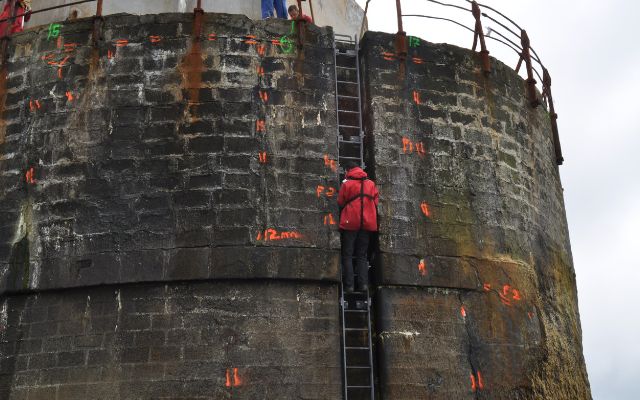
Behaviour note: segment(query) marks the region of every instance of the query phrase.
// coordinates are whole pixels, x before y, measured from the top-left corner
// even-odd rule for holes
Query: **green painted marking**
[[[290,40],[286,35],[280,38],[281,47],[282,51],[286,54],[291,54],[293,53],[295,49],[294,42]]]
[[[412,47],[418,47],[420,44],[420,39],[416,37],[412,36],[409,36],[409,46]]]
[[[59,37],[61,28],[62,26],[61,24],[53,23],[49,25],[48,34],[48,40]]]

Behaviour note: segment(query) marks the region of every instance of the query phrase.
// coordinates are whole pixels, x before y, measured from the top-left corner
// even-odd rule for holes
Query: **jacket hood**
[[[366,172],[364,172],[360,167],[356,167],[351,169],[347,172],[346,178],[351,178],[360,179],[368,176]]]

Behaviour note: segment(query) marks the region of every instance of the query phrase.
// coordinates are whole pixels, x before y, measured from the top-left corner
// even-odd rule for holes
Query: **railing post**
[[[551,125],[553,136],[554,147],[557,165],[562,165],[564,160],[562,154],[561,146],[559,136],[559,132],[557,122],[558,115],[555,111],[551,90],[551,78],[549,73],[547,69],[543,66],[543,95],[547,98],[549,109],[549,113]]]
[[[0,50],[0,61],[4,67],[5,62],[6,52],[8,47],[9,37],[9,33],[12,25],[14,21],[13,17],[15,17],[16,13],[16,4],[17,0],[7,0],[9,5],[10,11],[10,19],[6,21],[6,24],[3,32],[0,32],[0,35],[2,35],[2,44]]]
[[[303,48],[304,40],[304,33],[303,31],[305,26],[305,22],[302,18],[302,0],[297,0],[298,7],[299,13],[296,22],[298,29],[298,48],[301,49]]]
[[[97,0],[96,13],[94,19],[94,27],[92,41],[93,41],[93,45],[97,47],[98,43],[100,39],[100,32],[103,19],[102,15],[103,13],[103,0]]]
[[[480,54],[481,56],[483,70],[484,74],[488,76],[490,74],[491,70],[489,55],[489,51],[487,50],[481,20],[481,12],[478,3],[474,0],[472,3],[472,13],[476,21],[475,26],[474,40],[473,43],[472,50],[475,51],[479,40],[481,48]]]
[[[527,72],[527,89],[530,105],[535,108],[541,104],[540,100],[537,95],[535,86],[537,82],[533,77],[533,71],[530,52],[530,41],[527,34],[524,28],[521,32],[521,37],[522,51],[520,60],[516,69],[517,73],[522,61],[524,60],[526,66]]]
[[[197,0],[196,8],[195,6],[194,11],[194,16],[193,39],[195,44],[201,42],[202,37],[203,23],[204,11],[201,6],[202,6],[201,0]]]
[[[312,0],[308,0],[309,2],[310,11],[312,20],[315,24],[315,18],[313,9]]]
[[[402,65],[404,60],[406,59],[408,53],[406,37],[406,33],[403,29],[402,13],[401,6],[401,0],[396,0],[397,17],[398,29],[395,40],[396,54]]]

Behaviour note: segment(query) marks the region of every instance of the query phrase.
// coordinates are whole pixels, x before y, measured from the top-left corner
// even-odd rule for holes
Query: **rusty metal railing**
[[[481,60],[483,73],[487,76],[491,74],[491,69],[487,39],[500,43],[514,51],[519,57],[515,69],[518,74],[521,67],[525,66],[528,102],[531,107],[535,108],[543,104],[547,105],[552,127],[556,164],[561,165],[564,161],[560,145],[557,121],[558,116],[555,111],[551,89],[551,78],[549,72],[532,46],[526,30],[504,14],[496,9],[473,0],[464,0],[468,5],[468,7],[435,0],[424,0],[442,6],[458,9],[470,13],[474,20],[474,27],[471,28],[460,22],[453,19],[439,16],[420,14],[403,14],[401,0],[396,0],[396,6],[398,25],[395,42],[396,59],[400,61],[401,73],[404,69],[404,61],[408,55],[407,37],[403,27],[403,17],[415,17],[446,21],[461,27],[473,33],[473,42],[472,49],[475,53],[479,43],[480,48],[478,52]],[[510,34],[512,39],[494,28],[489,28],[486,35],[483,30],[483,17],[496,24]],[[367,0],[363,20],[363,27],[371,0]],[[539,96],[536,85],[539,81],[541,85],[541,96]],[[489,15],[481,9],[491,10],[496,16]],[[513,26],[521,32],[519,33],[510,28],[508,24]],[[504,19],[505,23],[501,22],[498,18]],[[539,79],[535,79],[534,74]]]
[[[18,18],[22,18],[26,16],[50,11],[62,8],[70,7],[81,4],[92,2],[97,2],[94,23],[94,28],[93,37],[94,43],[96,42],[100,31],[100,25],[102,21],[102,14],[103,0],[81,0],[70,3],[35,10],[31,10],[18,14],[16,12],[18,0],[6,0],[10,7],[10,16],[6,18],[0,19],[0,23],[5,22],[4,32],[0,32],[0,39],[2,42],[0,49],[0,65],[4,66],[6,61],[6,52],[9,40],[11,35],[9,33],[11,26],[11,22]]]

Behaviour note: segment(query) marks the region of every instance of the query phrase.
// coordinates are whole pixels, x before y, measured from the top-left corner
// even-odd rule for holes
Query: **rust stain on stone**
[[[202,74],[205,69],[203,60],[201,40],[203,20],[203,12],[196,11],[194,17],[194,21],[192,33],[192,43],[190,48],[179,66],[182,76],[182,87],[188,92],[188,104],[191,105],[199,103],[199,91],[202,86]],[[195,107],[193,107],[191,112],[195,111]],[[192,114],[192,119],[196,116]]]

